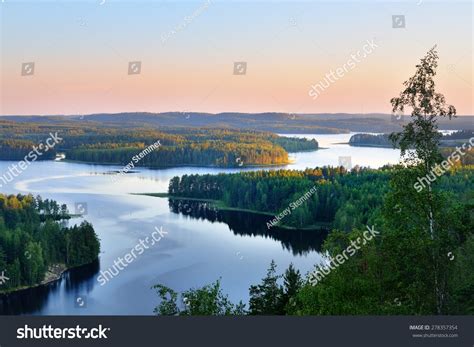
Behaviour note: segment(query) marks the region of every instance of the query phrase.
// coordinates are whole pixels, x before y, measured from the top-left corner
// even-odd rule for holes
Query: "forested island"
[[[377,147],[393,148],[398,146],[398,144],[394,144],[389,137],[390,134],[376,134],[363,133],[352,135],[349,141],[349,145],[354,146]],[[448,134],[444,134],[440,139],[439,145],[442,147],[454,147],[467,143],[470,139],[474,137],[474,130],[461,130]]]
[[[295,208],[283,219],[281,227],[308,228],[323,223],[329,223],[338,230],[348,231],[374,222],[372,212],[382,205],[384,196],[389,191],[389,180],[394,168],[389,166],[377,170],[365,168],[349,171],[341,167],[326,167],[302,170],[257,171],[214,175],[187,175],[171,178],[167,196],[171,198],[187,198],[205,201],[213,200],[216,206],[222,208],[228,207],[267,214],[276,215],[315,187],[315,191],[302,205]],[[440,188],[444,191],[453,193],[464,202],[469,198],[465,195],[473,188],[473,166],[462,166],[458,162],[458,167],[440,179]]]
[[[393,148],[394,144],[389,140],[389,134],[369,134],[364,133],[364,134],[353,134],[349,140],[349,145],[354,146],[382,147],[389,148]]]
[[[186,165],[199,166],[235,167],[245,165],[280,165],[289,163],[288,152],[318,150],[318,143],[314,140],[282,137],[268,132],[242,131],[223,129],[168,129],[164,131],[142,128],[123,129],[118,127],[93,126],[88,123],[84,124],[70,123],[59,125],[46,125],[31,123],[20,123],[8,121],[0,121],[0,160],[23,160],[34,146],[43,141],[53,133],[57,133],[62,138],[61,142],[38,158],[43,159],[52,159],[59,153],[65,153],[66,160],[105,164],[126,165],[138,154],[151,145],[159,142],[159,148],[153,150],[134,162],[135,166],[158,167],[182,166]]]
[[[34,197],[30,195],[8,195],[0,194],[0,272],[8,279],[0,283],[0,293],[5,293],[46,283],[58,279],[61,273],[67,269],[87,264],[97,260],[100,248],[99,240],[91,224],[86,222],[70,227],[63,226],[57,221],[70,217],[65,205],[59,206],[55,201],[47,199],[43,200],[40,196]]]

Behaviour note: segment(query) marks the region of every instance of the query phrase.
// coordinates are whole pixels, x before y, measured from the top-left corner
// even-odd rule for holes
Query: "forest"
[[[48,115],[40,116],[5,116],[4,118],[17,123],[35,123],[45,125],[54,125],[75,124],[85,126],[159,129],[163,131],[172,128],[191,128],[247,130],[269,132],[284,134],[336,134],[353,132],[388,133],[401,130],[401,122],[394,122],[390,114],[373,113],[363,114],[337,113],[286,113],[280,112],[248,113],[226,112],[213,114],[199,112],[183,111],[181,112],[165,112],[161,113],[139,112],[118,113],[110,114],[105,113],[84,115],[60,116],[52,116]],[[439,119],[439,127],[444,130],[455,129],[471,129],[474,122],[474,116],[465,115],[451,120],[445,119]]]
[[[426,208],[424,197],[414,192],[413,185],[420,172],[416,169],[408,170],[400,166],[383,168],[378,170],[362,169],[347,171],[342,167],[335,168],[325,167],[301,171],[293,170],[263,171],[213,175],[188,175],[172,178],[169,187],[169,197],[184,197],[218,200],[229,206],[276,213],[298,199],[315,185],[318,191],[305,203],[283,219],[283,225],[299,228],[315,226],[321,222],[331,222],[331,231],[323,246],[323,251],[328,259],[335,257],[362,234],[367,225],[373,225],[383,233],[378,240],[367,245],[347,262],[333,271],[314,287],[307,277],[292,266],[278,274],[276,262],[272,262],[262,282],[249,288],[250,299],[248,308],[242,303],[232,304],[222,290],[219,280],[201,288],[192,288],[180,294],[161,284],[154,287],[161,301],[154,311],[158,314],[171,315],[216,315],[221,314],[238,315],[242,314],[259,315],[296,315],[399,314],[474,314],[474,166],[458,163],[437,181],[430,194],[437,196],[434,212],[439,240],[431,238],[426,229]],[[439,272],[443,282],[442,294],[446,296],[439,305],[432,284]],[[187,299],[184,304],[178,299],[180,295]],[[433,256],[438,263],[433,264]]]
[[[67,219],[69,215],[66,205],[58,205],[55,201],[47,199],[43,200],[40,196],[34,197],[30,195],[6,195],[0,194],[0,269],[8,279],[5,283],[0,283],[0,292],[7,292],[40,284],[45,278],[45,274],[52,265],[62,264],[68,268],[89,264],[98,258],[100,247],[99,240],[91,224],[83,221],[79,226],[65,227],[57,220]]]
[[[6,138],[0,140],[0,160],[20,160],[24,159],[33,148],[37,144],[32,141],[28,140],[16,139],[10,139]],[[52,150],[42,154],[41,156],[37,156],[37,160],[50,160],[55,158],[56,151]]]
[[[352,146],[366,146],[383,147],[392,148],[393,145],[389,138],[389,134],[355,134],[350,137],[349,144]]]
[[[352,146],[370,146],[379,147],[394,148],[394,143],[390,139],[390,134],[369,134],[366,133],[362,134],[355,134],[350,137],[349,144]],[[468,143],[469,139],[474,137],[474,131],[470,130],[461,130],[448,134],[443,134],[440,140],[439,145],[442,147],[448,147],[447,151],[453,151],[455,146],[462,146],[463,143]],[[396,143],[395,147],[399,145]],[[472,150],[471,153],[472,156]]]
[[[166,132],[143,128],[124,129],[117,127],[104,127],[71,123],[60,125],[45,125],[29,123],[17,123],[9,121],[0,121],[0,160],[22,160],[32,149],[33,145],[41,142],[51,134],[56,132],[64,139],[40,159],[52,159],[59,153],[65,153],[67,160],[96,163],[124,165],[130,162],[132,157],[159,140],[161,147],[144,157],[137,165],[151,167],[163,167],[189,165],[198,166],[236,167],[244,165],[279,165],[288,163],[288,152],[318,150],[318,141],[293,138],[286,138],[270,133],[221,129],[167,129]]]
[[[389,191],[389,181],[394,169],[388,166],[377,170],[364,168],[347,172],[343,167],[326,167],[302,170],[291,170],[259,171],[213,175],[184,175],[180,177],[173,177],[170,181],[168,192],[170,197],[217,200],[225,206],[276,214],[296,201],[312,188],[316,186],[316,193],[312,194],[308,201],[296,209],[282,221],[282,225],[298,228],[309,228],[320,223],[332,223],[333,227],[339,230],[348,231],[374,222],[375,212],[381,208],[384,196]],[[468,194],[473,191],[474,166],[463,166],[458,162],[458,166],[440,179],[439,186],[443,191],[452,193],[455,198],[465,202],[473,197]]]
[[[221,200],[227,204],[276,213],[316,185],[317,191],[308,202],[283,219],[283,223],[310,225],[322,220],[332,221],[332,227],[323,245],[322,255],[325,260],[314,265],[314,271],[322,272],[326,275],[315,283],[310,274],[302,274],[291,265],[282,273],[277,273],[277,263],[272,261],[260,283],[250,286],[248,307],[243,303],[232,303],[222,289],[220,278],[211,284],[179,293],[163,284],[153,286],[160,300],[154,311],[158,315],[437,315],[473,315],[474,309],[474,166],[460,159],[450,165],[448,172],[430,181],[428,190],[416,191],[415,184],[420,177],[427,176],[434,167],[443,161],[438,124],[440,119],[451,120],[456,114],[455,107],[446,103],[444,96],[436,92],[433,78],[436,74],[438,55],[435,46],[420,61],[416,68],[416,73],[406,81],[400,94],[390,100],[394,113],[412,109],[410,118],[401,131],[390,134],[389,140],[400,147],[402,163],[375,170],[355,168],[348,172],[342,168],[319,168],[302,171],[283,170],[265,173],[242,173],[229,175],[176,177],[170,182],[169,191],[170,196],[190,196]],[[377,229],[377,235],[359,247],[339,266],[329,268],[328,263],[343,256],[345,250],[364,237],[367,228]]]
[[[302,171],[286,170],[214,175],[194,175],[172,178],[168,193],[173,196],[187,196],[220,199],[231,206],[251,208],[262,211],[273,211],[281,209],[297,199],[314,185],[318,188],[312,199],[295,210],[283,220],[284,224],[302,227],[325,221],[332,221],[332,230],[323,245],[323,252],[329,260],[363,234],[366,225],[374,225],[382,234],[378,240],[365,246],[361,251],[315,286],[310,284],[309,278],[291,266],[282,273],[278,273],[276,262],[271,263],[266,275],[261,282],[249,288],[250,299],[248,308],[241,302],[237,304],[231,303],[220,287],[220,280],[201,288],[192,288],[180,294],[186,299],[184,304],[178,298],[180,293],[160,284],[154,287],[161,300],[154,313],[168,315],[242,315],[310,315],[385,314],[474,314],[474,167],[459,164],[438,181],[434,193],[439,199],[436,208],[436,227],[441,235],[438,243],[430,237],[423,225],[426,214],[423,198],[404,186],[407,178],[415,182],[418,172],[409,172],[409,177],[400,174],[407,169],[400,167],[387,167],[381,170],[346,171],[342,168],[319,168]],[[438,309],[433,284],[434,279],[429,271],[440,271],[443,275],[443,293],[446,297]],[[433,268],[432,257],[437,257],[443,268]],[[435,255],[431,254],[432,247],[436,249]],[[411,195],[405,196],[407,190]]]

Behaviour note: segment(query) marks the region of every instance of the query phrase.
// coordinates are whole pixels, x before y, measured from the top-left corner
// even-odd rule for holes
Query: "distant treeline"
[[[447,134],[443,136],[443,140],[452,140],[463,139],[461,140],[469,139],[473,137],[474,137],[474,130],[460,130],[462,131],[457,131],[450,134]]]
[[[12,139],[0,139],[0,160],[22,160],[32,151],[34,146],[38,146],[38,144],[30,140]],[[52,151],[44,152],[41,156],[35,155],[38,160],[49,160],[54,159],[56,153],[53,149]],[[27,159],[31,160],[31,156]]]
[[[46,125],[63,125],[68,123],[85,124],[96,126],[131,128],[144,127],[150,129],[159,129],[164,130],[168,128],[219,128],[249,130],[290,134],[331,134],[357,132],[388,133],[401,130],[402,123],[394,122],[390,114],[352,114],[346,113],[294,114],[274,112],[256,113],[246,113],[228,112],[215,114],[195,112],[169,112],[159,113],[134,112],[130,113],[102,114],[94,114],[78,116],[7,116],[3,118],[17,122],[34,123]],[[460,116],[453,120],[439,120],[440,129],[471,129],[474,121],[474,116]]]
[[[303,138],[286,137],[278,136],[273,136],[271,139],[272,142],[284,148],[288,152],[311,151],[318,149],[318,142],[314,139],[310,140]]]
[[[389,134],[372,134],[362,133],[360,134],[355,134],[350,137],[349,144],[352,146],[368,146],[394,148],[393,142],[389,138]],[[440,146],[445,147],[449,147],[453,146],[460,145],[468,140],[474,136],[474,131],[470,130],[462,130],[449,134],[443,135],[440,139]]]
[[[50,132],[57,132],[64,139],[40,159],[51,159],[59,152],[64,152],[68,160],[124,165],[132,161],[133,157],[150,145],[159,141],[160,147],[139,160],[134,161],[135,166],[161,167],[187,165],[229,167],[247,165],[272,165],[288,163],[288,152],[318,150],[318,143],[314,140],[281,137],[271,133],[252,131],[241,131],[221,129],[169,129],[165,132],[151,129],[139,128],[128,129],[92,126],[88,123],[79,125],[74,123],[58,126],[8,122],[2,121],[0,125],[0,160],[22,160],[32,150],[33,146],[48,137]]]
[[[63,264],[68,268],[90,263],[97,259],[100,247],[99,241],[91,224],[84,222],[79,226],[67,227],[62,227],[56,220],[69,217],[66,205],[59,206],[54,200],[42,200],[39,196],[35,198],[31,195],[6,195],[0,194],[0,270],[7,279],[2,285],[0,281],[0,292],[13,290],[20,287],[36,285],[43,281],[48,267],[54,264]]]
[[[392,141],[389,138],[389,134],[356,134],[351,136],[349,143],[352,146],[367,146],[394,148]]]

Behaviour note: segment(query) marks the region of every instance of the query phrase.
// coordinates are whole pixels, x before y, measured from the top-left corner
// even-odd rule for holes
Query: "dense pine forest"
[[[87,123],[79,125],[72,122],[62,125],[46,125],[0,121],[0,160],[22,160],[32,149],[34,145],[43,141],[52,133],[58,133],[63,140],[39,159],[53,159],[58,152],[65,153],[67,160],[107,164],[127,165],[133,157],[159,140],[160,147],[135,162],[135,166],[162,167],[188,165],[205,166],[234,167],[245,165],[275,165],[288,163],[288,152],[318,150],[318,143],[314,140],[286,138],[270,133],[216,129],[167,129],[166,132],[142,128],[125,129],[96,126],[92,126]]]
[[[284,170],[267,172],[175,177],[170,182],[169,195],[199,197],[220,200],[228,205],[278,213],[315,186],[318,192],[281,219],[284,224],[303,226],[315,224],[321,221],[332,221],[332,228],[323,244],[323,262],[316,264],[312,273],[302,274],[291,265],[282,275],[277,272],[277,264],[272,261],[261,283],[249,286],[249,308],[241,302],[234,305],[220,287],[220,280],[201,288],[193,288],[180,294],[172,289],[161,284],[154,286],[160,299],[154,313],[164,315],[276,315],[379,315],[383,314],[418,315],[474,314],[474,166],[466,162],[467,154],[449,163],[441,174],[435,170],[450,154],[440,150],[441,135],[438,130],[439,119],[450,120],[457,114],[455,107],[446,103],[444,96],[436,92],[434,79],[438,62],[438,55],[434,46],[416,67],[416,73],[406,81],[400,94],[390,100],[394,113],[411,110],[410,120],[400,132],[392,133],[388,138],[401,149],[402,164],[375,170],[356,168],[347,173],[343,168],[320,168],[297,171]],[[421,178],[426,178],[427,186],[420,190],[414,188]],[[368,230],[377,230],[369,242],[365,236]]]
[[[25,287],[37,285],[44,281],[46,273],[51,267],[60,265],[64,268],[74,267],[90,263],[98,258],[100,246],[97,236],[91,224],[84,222],[78,226],[68,227],[62,226],[58,220],[70,217],[65,204],[60,206],[54,201],[30,195],[6,195],[0,194],[0,270],[9,279],[0,286],[0,292],[6,292]]]
[[[387,167],[377,170],[363,168],[348,172],[342,167],[324,167],[301,171],[291,170],[260,171],[213,175],[187,175],[171,178],[168,191],[170,197],[180,197],[216,200],[226,206],[268,213],[277,214],[301,197],[313,187],[316,187],[316,192],[310,196],[308,200],[285,217],[281,226],[289,226],[299,228],[308,228],[322,222],[331,222],[336,229],[347,231],[373,223],[377,210],[381,208],[384,196],[389,191],[389,180],[394,168]],[[457,167],[440,179],[440,189],[451,193],[458,199],[465,202],[471,197],[467,194],[473,189],[474,166],[461,166]]]

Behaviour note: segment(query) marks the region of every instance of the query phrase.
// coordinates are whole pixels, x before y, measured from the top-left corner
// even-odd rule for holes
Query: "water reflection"
[[[97,283],[94,279],[100,268],[99,259],[93,263],[69,270],[63,274],[60,280],[45,285],[27,289],[8,294],[0,295],[0,315],[8,315],[31,314],[41,310],[47,304],[49,300],[55,300],[57,295],[62,291],[76,295],[90,292]]]
[[[295,229],[291,230],[273,227],[269,230],[266,223],[272,218],[271,216],[247,212],[220,210],[212,206],[212,203],[191,200],[169,199],[169,205],[171,212],[188,216],[192,218],[210,221],[211,223],[220,222],[226,223],[231,231],[236,235],[247,236],[257,236],[279,241],[286,250],[290,251],[295,255],[304,255],[314,251],[320,251],[322,243],[327,235],[328,230],[323,228],[307,230]]]

